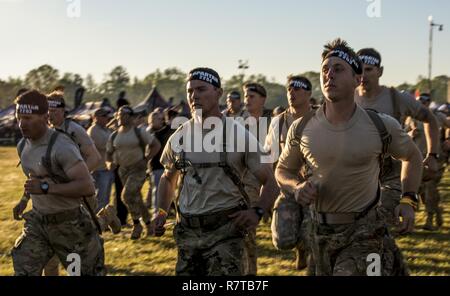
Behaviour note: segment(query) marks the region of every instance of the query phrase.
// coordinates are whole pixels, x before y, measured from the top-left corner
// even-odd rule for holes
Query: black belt
[[[226,224],[230,221],[229,215],[245,209],[242,205],[234,208],[227,210],[216,212],[210,214],[202,215],[186,215],[181,213],[180,218],[182,226],[183,225],[190,228],[210,230],[216,229]]]
[[[50,224],[59,224],[67,221],[71,221],[76,219],[80,217],[81,213],[81,212],[80,208],[76,208],[74,209],[60,212],[53,214],[41,215],[41,220],[42,218],[43,223]]]

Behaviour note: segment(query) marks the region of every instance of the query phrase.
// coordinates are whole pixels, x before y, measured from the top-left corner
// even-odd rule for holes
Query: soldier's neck
[[[289,111],[293,116],[294,120],[304,116],[305,114],[311,110],[311,107],[308,101],[306,104],[302,104],[298,106],[293,106],[289,107]]]
[[[381,85],[378,84],[368,88],[364,88],[361,86],[359,86],[357,90],[359,94],[359,96],[364,97],[369,99],[373,99],[377,97],[382,91],[383,89]]]
[[[357,106],[353,99],[351,100],[343,100],[338,102],[334,102],[328,101],[324,105],[324,111],[326,119],[332,124],[335,125],[346,123],[351,119],[353,115],[356,110]]]
[[[262,117],[263,113],[263,109],[259,109],[257,110],[253,111],[255,112],[249,112],[251,116],[257,119],[261,117]]]

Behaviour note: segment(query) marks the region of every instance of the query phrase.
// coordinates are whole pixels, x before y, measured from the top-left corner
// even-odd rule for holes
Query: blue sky
[[[158,0],[81,0],[81,14],[79,18],[68,18],[67,13],[68,5],[77,0],[0,0],[0,78],[25,75],[27,71],[44,63],[48,63],[64,72],[73,72],[85,75],[92,72],[97,81],[101,81],[104,74],[117,65],[124,65],[133,76],[143,77],[157,68],[178,67],[185,71],[197,66],[208,66],[214,68],[225,78],[237,73],[237,63],[239,59],[249,60],[250,68],[248,74],[262,73],[282,84],[288,74],[319,70],[322,47],[324,43],[339,36],[345,39],[356,49],[364,47],[375,47],[382,53],[385,72],[382,82],[386,84],[399,84],[405,81],[415,82],[419,74],[427,76],[428,54],[428,16],[432,14],[436,22],[446,24],[443,32],[434,31],[434,54],[433,75],[450,74],[450,0],[372,0],[381,2],[381,18],[370,18],[366,13],[370,0],[279,0],[275,1],[249,0]]]

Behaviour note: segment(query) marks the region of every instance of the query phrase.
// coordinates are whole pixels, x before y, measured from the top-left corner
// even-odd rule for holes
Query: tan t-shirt
[[[124,132],[119,130],[114,140],[114,143],[112,143],[112,136],[109,137],[106,148],[107,152],[113,153],[113,162],[122,167],[130,167],[138,163],[144,159],[143,151],[139,143],[139,140],[135,132],[134,128],[130,128],[127,132]],[[148,131],[144,128],[138,128],[138,130],[144,143],[147,145],[151,145],[155,138],[153,134]]]
[[[90,137],[85,129],[80,125],[70,120],[71,121],[67,121],[69,124],[67,128],[66,127],[66,121],[64,121],[62,125],[57,128],[64,131],[71,136],[79,147],[81,149],[90,145],[94,145],[93,141]]]
[[[405,122],[405,128],[406,132],[409,132],[415,129],[415,136],[413,140],[421,152],[423,156],[426,156],[427,152],[427,145],[424,127],[423,123],[410,117],[408,117]]]
[[[101,164],[98,166],[96,170],[98,171],[102,170],[106,170],[106,147],[110,134],[111,136],[111,132],[109,129],[101,127],[100,125],[94,124],[89,128],[87,132],[93,141],[96,147],[102,158],[101,160]]]
[[[203,184],[198,184],[194,177],[194,168],[190,167],[187,170],[179,200],[180,211],[184,214],[199,215],[233,208],[239,205],[243,198],[238,188],[220,167],[204,168],[195,168]],[[201,129],[199,136],[185,137],[183,143],[177,140],[182,134],[186,135],[189,125],[194,131],[194,121],[188,121],[170,137],[165,147],[161,157],[161,163],[166,170],[175,170],[175,162],[180,158],[182,149],[185,152],[185,158],[193,163],[216,163],[220,162],[220,152],[222,145],[223,132],[221,128],[216,134],[218,142],[218,149],[208,152],[201,148],[192,152],[187,152],[189,138],[192,149],[196,142],[203,141],[211,143],[211,139],[214,133],[211,129]],[[227,130],[226,145],[227,143],[227,162],[242,179],[247,170],[253,173],[259,170],[262,167],[260,150],[256,138],[247,131],[242,125],[231,119],[226,126]],[[248,147],[256,147],[255,152],[250,152]],[[239,145],[243,143],[250,143],[247,147]],[[234,133],[230,132],[234,129]],[[235,140],[239,138],[239,142]]]
[[[311,181],[318,183],[319,196],[315,206],[318,212],[361,212],[369,206],[376,196],[378,186],[379,168],[379,162],[378,157],[381,152],[382,145],[379,133],[369,116],[361,107],[357,107],[352,117],[347,123],[340,125],[333,125],[326,119],[323,106],[316,111],[316,115],[307,123],[302,135],[301,142],[295,141],[294,133],[301,119],[294,122],[288,133],[287,144],[280,157],[278,167],[284,168],[297,176],[300,169],[304,164],[301,157],[302,153],[312,173]],[[414,145],[411,139],[394,118],[383,114],[379,114],[392,138],[388,151],[394,158],[404,158]]]
[[[394,111],[393,100],[390,89],[382,85],[382,90],[380,94],[372,100],[368,98],[359,96],[358,91],[355,92],[355,102],[360,106],[365,109],[372,109],[377,111],[394,117]],[[396,90],[397,94],[399,111],[401,115],[401,122],[405,121],[406,117],[410,116],[416,119],[423,110],[426,109],[420,102],[416,101],[413,97],[406,93],[402,93],[397,91]]]
[[[41,163],[42,158],[46,153],[49,140],[51,136],[55,131],[50,128],[45,135],[41,139],[34,141],[27,139],[21,155],[21,161],[22,169],[26,176],[30,174],[47,181],[50,185],[54,182],[50,178],[46,169]],[[69,137],[61,133],[58,137],[52,149],[51,156],[51,160],[53,172],[58,175],[62,175],[66,173],[79,162],[84,160],[80,154],[79,149]],[[74,198],[69,198],[57,195],[50,194],[44,195],[31,194],[33,208],[43,214],[50,214],[79,207],[81,202],[81,195],[80,199]]]
[[[270,152],[272,163],[276,163],[281,152],[285,145],[287,136],[288,130],[294,121],[294,116],[289,112],[289,108],[287,111],[273,118],[269,127],[269,131],[265,141],[264,150],[268,153]],[[280,136],[280,122],[282,121],[281,132]],[[280,119],[285,118],[282,120]]]

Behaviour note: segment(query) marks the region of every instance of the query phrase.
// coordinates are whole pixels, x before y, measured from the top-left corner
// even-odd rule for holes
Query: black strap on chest
[[[175,168],[181,172],[182,177],[182,181],[181,186],[183,186],[185,176],[189,167],[193,170],[193,177],[200,186],[203,183],[196,169],[222,168],[224,172],[231,180],[237,187],[243,197],[245,205],[250,208],[250,198],[245,189],[245,186],[238,174],[233,167],[229,165],[227,161],[226,132],[226,124],[224,124],[223,129],[222,151],[220,153],[220,161],[215,163],[193,163],[186,158],[186,154],[184,150],[181,151],[179,159],[175,163]],[[179,188],[180,192],[181,192],[181,187]]]

